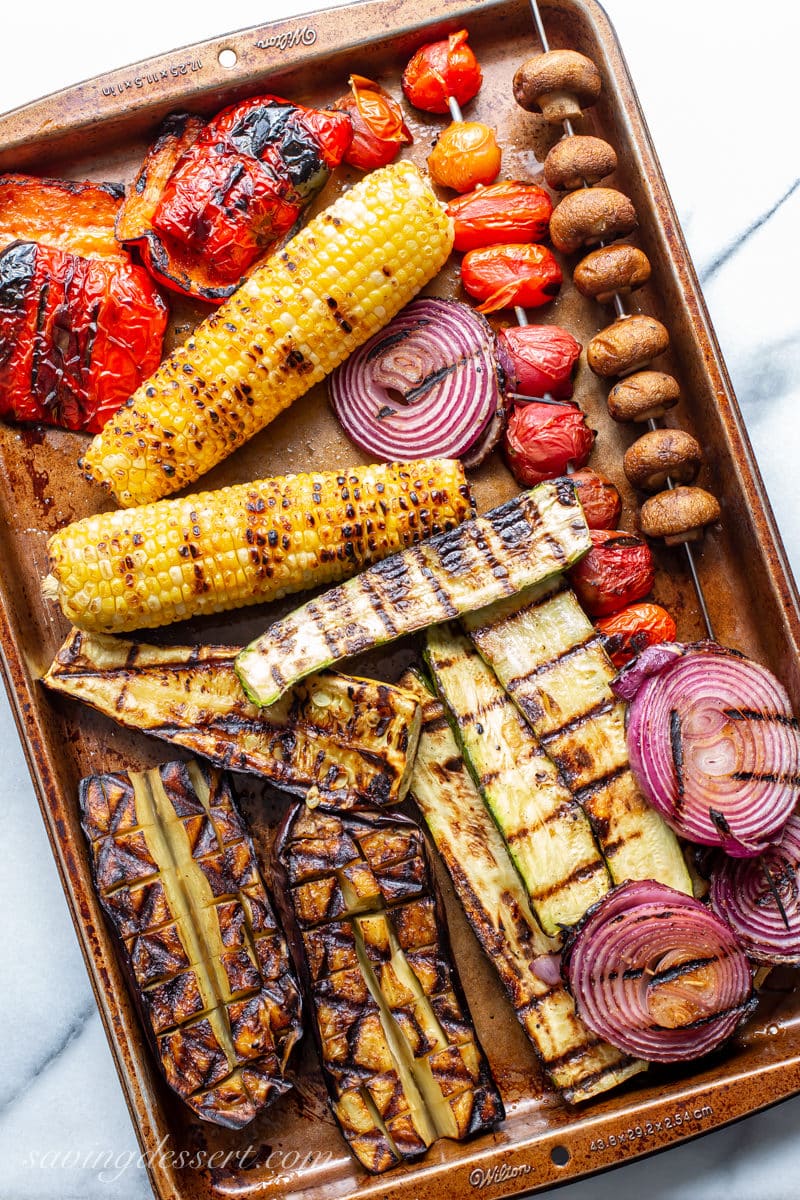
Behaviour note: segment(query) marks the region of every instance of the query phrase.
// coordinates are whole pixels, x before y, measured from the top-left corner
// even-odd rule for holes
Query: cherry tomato
[[[477,94],[482,82],[482,72],[473,53],[467,44],[468,34],[466,30],[460,30],[444,40],[425,45],[416,52],[405,68],[402,78],[402,88],[409,102],[417,108],[430,113],[445,113],[449,110],[448,98],[452,96],[461,105],[465,104]]]
[[[594,470],[588,468],[574,472],[570,478],[575,488],[589,528],[604,530],[614,527],[619,519],[621,511],[621,499],[618,489],[609,479]]]
[[[524,245],[509,244],[489,247],[469,251],[462,260],[461,275],[464,288],[472,296],[484,302],[478,306],[478,311],[486,313],[513,306],[536,307],[549,303],[558,292],[562,281],[561,269],[550,250],[543,246],[534,244]]]
[[[379,84],[359,75],[350,75],[349,82],[351,91],[334,102],[333,108],[349,115],[353,129],[353,138],[343,160],[358,169],[367,171],[383,166],[394,160],[402,144],[411,144],[413,140],[398,104]]]
[[[514,406],[509,417],[505,437],[505,451],[511,471],[519,484],[530,487],[542,481],[564,474],[569,463],[581,466],[586,462],[593,446],[596,433],[587,426],[584,413],[574,405],[554,405],[535,402]]]
[[[435,183],[462,193],[470,191],[480,184],[488,184],[494,180],[500,169],[502,155],[493,130],[480,122],[454,122],[442,132],[428,159],[429,174]]]
[[[593,617],[608,615],[644,597],[653,587],[655,576],[653,555],[648,545],[640,537],[626,531],[600,530],[591,529],[592,549],[569,573],[572,585],[584,609]]]
[[[573,393],[572,375],[581,351],[581,345],[569,332],[555,325],[529,325],[502,329],[498,335],[498,357],[506,377],[506,390],[536,397],[548,395],[556,399],[568,399]]]
[[[538,185],[522,182],[504,181],[485,187],[479,187],[473,192],[455,199],[448,205],[447,212],[454,219],[455,231],[454,249],[461,252],[491,244],[538,241],[547,234],[553,206],[549,195]]]
[[[637,603],[629,606],[611,615],[597,620],[596,626],[603,636],[604,646],[613,664],[619,669],[648,646],[667,641],[674,641],[677,634],[676,624],[669,612],[659,605],[651,603]]]

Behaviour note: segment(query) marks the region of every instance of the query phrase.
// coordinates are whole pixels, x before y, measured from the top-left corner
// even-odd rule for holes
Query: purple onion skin
[[[614,888],[584,916],[565,946],[562,963],[562,977],[574,997],[579,1016],[594,1033],[625,1053],[654,1062],[672,1063],[692,1060],[713,1051],[729,1037],[754,1007],[751,966],[729,927],[701,902],[654,881],[635,881]],[[701,993],[690,981],[681,1010],[681,979],[704,970],[717,989],[716,1005],[708,988]],[[665,1025],[658,1018],[674,1011],[679,1019]],[[673,989],[672,1007],[664,1001],[664,988]]]
[[[658,674],[678,657],[682,657],[690,647],[677,643],[664,642],[646,648],[621,669],[611,685],[613,691],[621,700],[632,701],[648,679]]]

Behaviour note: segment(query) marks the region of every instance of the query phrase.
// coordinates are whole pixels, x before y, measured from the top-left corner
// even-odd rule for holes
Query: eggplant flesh
[[[551,974],[558,943],[544,934],[535,919],[526,892],[494,820],[466,768],[444,710],[418,671],[409,669],[401,679],[401,686],[415,694],[423,707],[422,728],[410,791],[424,818],[473,931],[496,970],[519,1021],[530,1040],[546,1075],[567,1103],[578,1103],[608,1090],[647,1068],[646,1063],[633,1059],[597,1038],[579,1019],[572,998],[560,978]]]
[[[172,762],[145,772],[96,775],[83,779],[80,786],[82,825],[89,842],[95,886],[102,905],[118,936],[123,962],[167,1082],[202,1119],[231,1128],[241,1128],[290,1086],[283,1073],[293,1047],[301,1035],[301,999],[285,943],[258,868],[252,843],[236,806],[227,776],[194,762]]]
[[[378,1173],[423,1154],[438,1137],[463,1138],[488,1130],[505,1116],[502,1101],[475,1033],[451,954],[425,841],[419,828],[407,818],[363,810],[343,814],[297,806],[286,818],[277,838],[274,854],[279,903],[295,961],[305,988],[332,1108],[352,1151],[369,1172]]]
[[[247,699],[233,669],[236,647],[216,646],[157,647],[134,641],[73,630],[44,677],[45,686],[83,701],[127,727],[138,729],[186,748],[221,767],[260,774],[285,791],[302,795],[311,792],[332,806],[349,807],[364,800],[383,806],[401,801],[407,790],[419,732],[420,712],[415,699],[394,686],[332,673],[310,677],[270,708],[259,708]]]

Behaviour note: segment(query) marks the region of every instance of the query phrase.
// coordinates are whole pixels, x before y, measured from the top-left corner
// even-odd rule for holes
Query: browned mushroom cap
[[[615,171],[617,166],[617,156],[612,146],[602,139],[593,136],[575,135],[560,140],[548,153],[543,166],[546,183],[555,190],[574,190],[584,185],[593,185]]]
[[[646,283],[650,276],[650,262],[644,252],[633,246],[623,243],[617,245],[602,247],[591,252],[579,262],[574,271],[573,278],[576,287],[581,294],[602,303],[608,303],[615,294],[625,295]]]
[[[640,520],[642,532],[649,537],[662,537],[667,545],[676,545],[686,541],[699,539],[704,527],[719,520],[721,516],[720,506],[715,497],[702,488],[680,486],[670,490],[664,491],[648,498],[642,506]]]
[[[676,483],[689,483],[695,478],[702,462],[702,453],[700,445],[692,435],[680,429],[661,428],[646,433],[627,449],[623,462],[625,474],[632,485],[645,491],[657,491],[665,486],[669,478]]]
[[[637,221],[634,206],[626,196],[614,189],[595,187],[570,193],[561,200],[554,210],[550,220],[550,233],[554,246],[563,253],[573,253],[584,245],[610,240],[627,235],[635,228]]]
[[[519,105],[528,111],[541,113],[550,124],[558,124],[568,119],[575,120],[581,116],[582,108],[594,104],[600,93],[602,84],[599,72],[592,60],[572,50],[552,50],[524,62],[515,73],[513,84],[514,97]]]
[[[618,320],[596,334],[587,344],[587,362],[594,372],[603,377],[627,374],[640,368],[665,351],[669,344],[669,334],[664,325],[653,317],[642,315],[632,315]]]
[[[630,421],[641,422],[662,417],[666,411],[678,403],[680,396],[680,389],[676,380],[671,376],[662,372],[644,370],[630,375],[612,388],[608,396],[608,406],[610,415],[615,421],[622,422]]]

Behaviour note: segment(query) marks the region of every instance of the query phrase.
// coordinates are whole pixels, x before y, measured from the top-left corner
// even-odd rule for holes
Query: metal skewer
[[[714,632],[707,604],[698,573],[692,546],[686,541],[682,543],[703,622],[709,639],[714,641]],[[550,46],[543,23],[537,0],[529,0],[533,21],[544,52],[549,52]],[[627,310],[619,293],[614,293],[613,306],[618,318],[622,319],[630,315]],[[523,309],[516,307],[515,311],[519,325],[528,325],[527,317]],[[565,133],[569,136],[574,136],[574,128],[571,120],[567,118],[562,123]],[[650,418],[647,422],[648,429],[652,431],[660,427],[654,418]],[[675,487],[674,481],[668,477],[666,481],[667,487],[672,491]],[[589,186],[584,179],[583,184],[585,188]],[[600,241],[600,246],[606,245]]]

